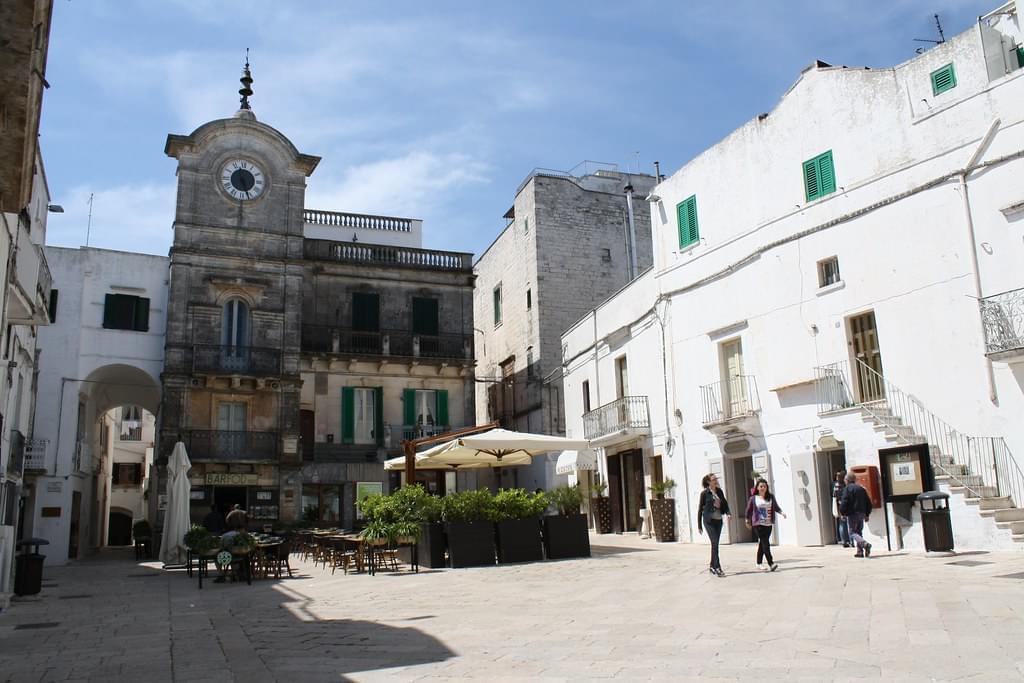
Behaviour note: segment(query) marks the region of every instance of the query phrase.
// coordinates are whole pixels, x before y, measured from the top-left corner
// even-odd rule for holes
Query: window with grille
[[[837,283],[841,281],[838,261],[838,257],[834,256],[818,262],[818,273],[819,287],[826,287]]]
[[[938,95],[954,88],[957,84],[954,66],[950,63],[931,73],[930,77],[933,90],[933,95]]]
[[[829,194],[835,191],[836,185],[834,165],[831,150],[804,162],[803,167],[806,200],[810,201]]]

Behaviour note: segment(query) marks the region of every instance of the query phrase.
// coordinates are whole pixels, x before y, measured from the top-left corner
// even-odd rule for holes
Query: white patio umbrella
[[[487,467],[498,467],[529,464],[535,456],[549,452],[570,449],[584,449],[590,447],[587,440],[513,431],[498,428],[481,433],[457,438],[417,454],[417,468],[422,468],[421,462],[429,466],[436,464],[454,465],[458,468]]]
[[[167,507],[165,511],[161,547],[159,556],[165,565],[184,564],[186,560],[186,550],[183,539],[190,527],[190,494],[191,486],[188,474],[191,464],[184,444],[179,441],[175,445],[167,466],[168,478],[166,493],[167,499]]]

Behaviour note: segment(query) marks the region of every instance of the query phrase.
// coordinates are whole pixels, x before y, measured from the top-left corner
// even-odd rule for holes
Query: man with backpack
[[[848,531],[851,542],[855,543],[857,549],[855,556],[859,558],[870,557],[872,545],[864,539],[862,535],[864,524],[868,521],[872,508],[871,500],[865,488],[857,482],[857,476],[851,471],[846,476],[846,485],[841,494],[839,502],[839,512],[847,518]]]

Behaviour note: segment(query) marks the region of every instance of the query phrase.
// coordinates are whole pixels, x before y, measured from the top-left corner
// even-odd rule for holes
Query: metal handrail
[[[728,379],[700,386],[703,412],[702,423],[705,426],[726,422],[730,420],[753,415],[760,411],[760,406],[755,377],[751,375],[737,375]]]
[[[599,407],[583,415],[584,435],[586,439],[593,439],[627,429],[650,429],[648,402],[648,396],[626,396]]]

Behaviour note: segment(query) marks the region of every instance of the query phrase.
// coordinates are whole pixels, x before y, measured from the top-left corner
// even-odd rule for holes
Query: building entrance
[[[243,509],[247,509],[248,503],[248,487],[242,486],[215,486],[213,489],[213,495],[212,499],[213,503],[224,516],[237,504]]]
[[[838,529],[834,506],[833,489],[834,478],[837,473],[841,473],[845,476],[846,466],[845,450],[840,449],[821,452],[817,454],[818,459],[817,474],[818,494],[821,519],[829,523],[823,525],[822,539],[824,543],[838,543]]]
[[[727,471],[728,477],[727,496],[732,514],[730,522],[730,540],[734,543],[746,543],[755,541],[753,531],[746,527],[744,516],[746,506],[754,480],[752,476],[753,466],[753,455],[746,455],[733,458],[727,461]]]
[[[641,449],[635,449],[607,456],[609,492],[612,509],[612,522],[613,532],[620,533],[624,531],[639,531],[640,509],[646,506],[646,498],[644,494],[642,453]]]

